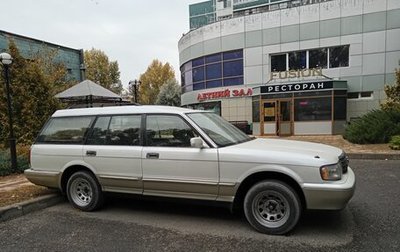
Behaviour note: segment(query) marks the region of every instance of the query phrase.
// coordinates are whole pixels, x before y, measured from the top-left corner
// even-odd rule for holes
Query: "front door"
[[[178,197],[213,200],[217,197],[219,177],[218,168],[218,156],[217,149],[209,148],[194,148],[190,146],[190,138],[197,136],[197,134],[187,123],[183,118],[177,115],[147,115],[146,120],[146,143],[143,149],[142,156],[143,178],[144,194],[148,195]]]
[[[292,120],[291,111],[292,111],[291,107],[292,101],[290,100],[278,100],[278,104],[277,111],[278,109],[277,128],[277,135],[282,136],[292,135]]]

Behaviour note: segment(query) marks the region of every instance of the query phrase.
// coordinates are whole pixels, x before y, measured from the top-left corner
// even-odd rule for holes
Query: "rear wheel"
[[[68,181],[67,186],[67,196],[69,201],[74,207],[84,211],[92,211],[98,209],[103,203],[103,194],[100,186],[95,177],[91,174],[85,171],[80,171],[71,175]]]
[[[301,214],[301,204],[297,193],[288,185],[280,181],[272,180],[267,180],[255,184],[247,193],[244,200],[244,209],[245,215],[249,223],[257,230],[263,233],[277,235],[285,234],[293,229],[297,223]]]

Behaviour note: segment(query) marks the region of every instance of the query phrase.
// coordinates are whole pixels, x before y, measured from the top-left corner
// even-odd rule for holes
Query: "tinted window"
[[[241,50],[237,50],[239,51],[235,51],[225,52],[223,55],[223,59],[226,60],[236,59],[243,58],[243,51]]]
[[[327,120],[331,120],[332,97],[325,97],[323,98],[313,98],[295,99],[295,121],[310,121]]]
[[[204,58],[202,57],[197,59],[196,59],[192,61],[192,67],[203,65],[204,65]]]
[[[217,63],[215,64],[211,64],[206,66],[206,79],[214,79],[221,78],[222,76],[222,67],[221,63]]]
[[[215,80],[213,81],[207,81],[206,86],[207,84],[207,88],[211,88],[220,87],[222,86],[222,80]]]
[[[309,52],[309,68],[327,68],[327,49],[325,48],[321,49],[311,50]]]
[[[49,122],[45,128],[38,137],[37,142],[46,143],[76,144],[82,144],[89,128],[94,117],[65,117],[63,118],[52,118]]]
[[[193,69],[193,82],[196,82],[204,80],[204,67],[200,67]]]
[[[243,79],[242,77],[240,78],[236,78],[224,79],[224,86],[242,85],[243,83]]]
[[[335,97],[334,100],[334,120],[346,120],[347,108],[347,101],[346,97]]]
[[[110,120],[110,117],[99,117],[96,121],[92,129],[91,134],[88,138],[87,143],[89,145],[103,145],[107,144],[107,138],[108,128]]]
[[[221,54],[215,54],[211,55],[205,57],[205,62],[208,63],[217,62],[221,61]]]
[[[349,66],[349,47],[347,44],[346,46],[342,46],[334,47],[329,48],[329,66],[330,68],[343,67]]]
[[[226,77],[235,76],[239,76],[243,75],[243,60],[237,60],[239,61],[234,61],[224,62],[223,67],[223,76]]]
[[[275,55],[271,56],[271,70],[272,72],[281,71],[285,71],[287,70],[286,61],[286,54],[281,54],[283,55]]]
[[[140,135],[141,115],[133,115],[131,116],[113,116],[110,123],[109,130],[109,138],[106,144],[113,145],[140,145]]]
[[[186,124],[186,123],[183,119],[177,116],[169,115],[148,115],[146,121],[146,140],[148,146],[155,146],[178,147],[190,147],[190,139],[198,135]]]
[[[306,51],[300,51],[298,52],[293,52],[289,53],[289,69],[291,70],[295,70],[302,69],[306,68]]]

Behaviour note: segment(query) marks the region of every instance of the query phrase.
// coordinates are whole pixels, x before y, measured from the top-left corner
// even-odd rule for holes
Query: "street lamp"
[[[4,72],[4,77],[6,86],[7,100],[8,109],[9,131],[9,140],[11,159],[11,166],[13,171],[16,171],[17,169],[16,141],[14,135],[13,126],[12,107],[11,102],[10,85],[9,66],[12,62],[12,58],[10,54],[3,52],[4,53],[0,53],[0,60],[3,66]]]
[[[131,86],[133,86],[134,95],[135,101],[134,99],[135,103],[138,103],[138,96],[137,98],[138,92],[138,87],[141,83],[140,79],[139,81],[135,79],[134,81],[130,81],[129,84]]]

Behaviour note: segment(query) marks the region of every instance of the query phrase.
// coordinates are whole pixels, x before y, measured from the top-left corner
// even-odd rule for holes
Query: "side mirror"
[[[190,141],[191,147],[198,148],[203,148],[203,139],[202,141],[201,137],[194,137],[190,139]]]

